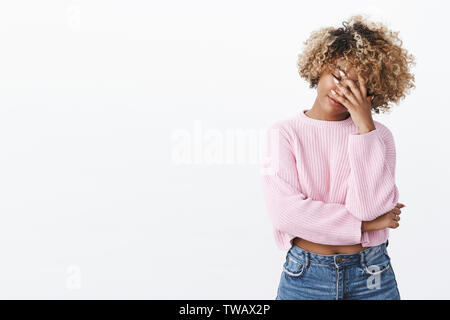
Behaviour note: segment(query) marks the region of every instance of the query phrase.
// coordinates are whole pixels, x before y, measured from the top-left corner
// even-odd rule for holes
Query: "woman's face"
[[[336,85],[333,79],[340,80],[342,77],[339,70],[343,71],[347,78],[352,79],[359,86],[358,76],[354,69],[348,66],[343,58],[339,58],[333,66],[332,71],[324,71],[320,77],[317,90],[317,95],[316,102],[318,102],[317,106],[323,114],[327,114],[331,116],[348,115],[348,111],[346,107],[341,104],[337,103],[333,103],[331,99],[332,95],[331,90],[337,91],[336,89]]]

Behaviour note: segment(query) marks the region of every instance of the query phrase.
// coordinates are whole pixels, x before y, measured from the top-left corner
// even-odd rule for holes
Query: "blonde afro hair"
[[[407,95],[411,88],[415,88],[414,81],[414,75],[409,71],[410,65],[416,65],[414,56],[401,47],[402,43],[398,36],[398,32],[389,31],[385,25],[368,21],[360,15],[355,15],[342,23],[342,28],[325,27],[312,32],[310,36],[304,43],[304,51],[298,55],[298,69],[300,76],[309,82],[311,88],[316,88],[321,74],[325,71],[331,72],[334,68],[337,59],[342,58],[353,67],[356,73],[361,75],[365,81],[367,89],[367,95],[373,95],[372,108],[375,113],[386,112],[391,108],[387,105],[391,102],[397,103]]]

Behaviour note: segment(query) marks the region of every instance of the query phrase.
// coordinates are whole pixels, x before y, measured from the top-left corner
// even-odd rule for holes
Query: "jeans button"
[[[337,257],[336,261],[338,262],[336,263],[340,263],[342,260],[342,258],[341,257]]]

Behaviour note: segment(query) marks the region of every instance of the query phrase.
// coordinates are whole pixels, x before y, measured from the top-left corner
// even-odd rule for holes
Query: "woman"
[[[399,225],[402,203],[398,202],[399,192],[395,182],[396,151],[392,133],[387,127],[372,118],[372,112],[389,111],[388,102],[398,103],[413,86],[414,76],[409,71],[409,64],[415,64],[414,57],[401,48],[401,40],[383,25],[366,21],[360,14],[344,22],[341,28],[322,28],[312,33],[298,61],[299,74],[309,82],[311,88],[317,88],[317,96],[311,109],[302,108],[296,116],[272,124],[267,131],[265,144],[266,160],[263,165],[262,185],[264,197],[272,224],[276,243],[281,250],[288,250],[282,272],[276,299],[401,299],[387,249],[389,229],[396,229]]]

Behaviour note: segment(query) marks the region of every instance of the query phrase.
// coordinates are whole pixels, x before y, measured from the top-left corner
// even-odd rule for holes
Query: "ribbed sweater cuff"
[[[385,145],[380,135],[380,131],[376,129],[364,134],[355,134],[353,133],[349,135],[348,149],[353,160],[356,156],[360,161],[367,160],[372,160],[369,156],[375,156],[384,163],[384,155]],[[361,165],[365,165],[365,163],[355,163]]]
[[[361,232],[362,225],[362,221],[354,217],[354,219],[352,219],[352,223],[351,230],[354,230],[354,234],[353,242],[356,244],[358,244],[362,242],[362,230]]]

